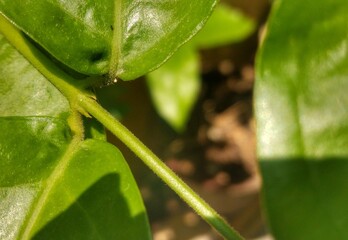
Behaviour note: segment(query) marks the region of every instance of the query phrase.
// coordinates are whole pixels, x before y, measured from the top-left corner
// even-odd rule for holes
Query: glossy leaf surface
[[[181,132],[185,129],[188,120],[192,109],[197,100],[199,91],[201,87],[200,70],[199,48],[207,48],[216,47],[237,42],[250,35],[253,31],[255,26],[252,20],[246,17],[236,10],[220,3],[215,9],[212,15],[202,29],[191,41],[186,44],[175,53],[169,61],[156,70],[147,74],[149,90],[156,108],[158,112],[176,131]]]
[[[0,35],[0,188],[0,239],[150,239],[149,228],[143,204],[135,182],[126,163],[121,154],[115,147],[103,141],[92,139],[85,140],[74,137],[68,123],[72,111],[68,102],[54,86],[50,83]]]
[[[76,71],[89,75],[94,74],[108,74],[112,78],[116,77],[126,80],[134,79],[157,67],[162,63],[181,45],[194,35],[202,26],[209,16],[216,0],[192,1],[181,0],[177,1],[158,1],[152,0],[148,1],[134,0],[104,0],[100,1],[84,0],[74,0],[70,1],[58,0],[25,0],[20,3],[10,0],[1,0],[0,5],[0,11],[57,59]]]
[[[275,3],[264,43],[258,56],[257,79],[255,101],[258,135],[258,150],[264,185],[264,200],[271,229],[276,239],[348,239],[346,227],[348,223],[347,191],[348,183],[348,76],[348,18],[346,13],[348,9],[348,2],[343,0],[323,1],[280,0]]]

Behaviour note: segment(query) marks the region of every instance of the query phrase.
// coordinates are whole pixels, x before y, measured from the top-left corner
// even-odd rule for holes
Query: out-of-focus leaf
[[[199,66],[199,61],[198,54],[195,49],[187,45],[174,54],[172,58],[160,68],[152,72],[147,75],[147,81],[153,101],[160,115],[176,130],[180,132],[184,130],[190,112],[195,102],[200,89]]]
[[[143,204],[135,182],[120,152],[114,147],[102,141],[92,139],[86,140],[74,138],[68,123],[72,111],[66,98],[52,85],[0,35],[0,120],[0,239],[114,239],[150,239],[149,228]]]
[[[239,11],[233,8],[227,6],[223,4],[218,4],[211,16],[204,27],[202,29],[192,40],[193,44],[200,48],[212,48],[221,46],[229,44],[240,41],[249,36],[255,29],[255,23],[249,18],[244,15]]]
[[[348,239],[347,227],[348,223],[348,196],[347,192],[348,184],[348,68],[348,2],[343,0],[323,1],[278,0],[274,6],[264,43],[258,55],[257,78],[255,100],[256,115],[258,130],[258,151],[263,178],[265,207],[272,232],[276,239]]]
[[[201,87],[199,62],[198,53],[198,48],[203,48],[216,47],[236,42],[241,40],[251,34],[254,29],[254,22],[237,11],[220,3],[216,8],[211,17],[203,28],[193,39],[174,54],[170,60],[158,69],[152,72],[147,75],[147,81],[152,99],[159,115],[169,123],[176,131],[181,132],[185,129],[188,120],[193,107],[197,99],[199,91]]]
[[[112,78],[116,77],[125,80],[130,80],[142,75],[156,68],[166,60],[180,46],[195,34],[203,26],[217,0],[193,1],[180,0],[176,1],[160,1],[151,0],[147,1],[135,0],[103,0],[99,1],[85,0],[56,1],[50,0],[24,0],[19,3],[11,0],[1,0],[0,5],[0,11],[20,28],[41,45],[51,54],[60,61],[76,71],[89,75],[94,74],[109,74]]]

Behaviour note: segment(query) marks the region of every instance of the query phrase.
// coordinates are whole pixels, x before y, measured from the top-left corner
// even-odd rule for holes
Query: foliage
[[[160,2],[156,1],[126,0],[122,1],[104,0],[96,2],[91,0],[76,0],[72,2],[41,0],[34,1],[30,0],[21,1],[20,9],[17,2],[6,0],[0,2],[0,11],[52,55],[61,62],[75,71],[89,75],[98,74],[108,74],[111,79],[118,78],[125,80],[131,80],[146,73],[151,70],[156,68],[173,54],[176,49],[190,38],[198,31],[209,16],[216,0],[199,1],[192,3],[184,0]]]
[[[158,112],[176,131],[181,132],[184,130],[192,108],[196,101],[201,86],[199,60],[199,49],[213,48],[239,41],[251,34],[254,30],[254,25],[253,21],[246,17],[236,10],[223,4],[219,4],[215,9],[212,15],[203,28],[194,38],[178,50],[166,63],[156,70],[147,74],[147,82],[152,99]]]
[[[0,159],[1,179],[0,234],[0,239],[26,239],[30,238],[41,239],[107,239],[120,238],[143,239],[150,238],[150,231],[141,197],[131,173],[120,152],[113,146],[101,140],[89,137],[83,138],[83,129],[81,117],[71,111],[68,100],[50,83],[1,35],[0,40],[1,51],[0,56],[0,87],[2,100],[0,106]]]
[[[107,143],[99,125],[89,119],[92,115],[117,136],[132,150],[161,178],[208,222],[227,238],[240,239],[237,233],[228,226],[223,219],[121,124],[99,105],[89,87],[97,81],[111,82],[115,78],[130,80],[155,68],[169,57],[181,45],[194,35],[204,24],[215,4],[215,0],[193,3],[185,1],[166,2],[148,1],[69,1],[32,1],[28,0],[20,2],[0,1],[0,94],[2,100],[0,104],[0,204],[0,239],[151,239],[145,210],[137,187],[125,161],[117,148]]]
[[[343,0],[327,1],[278,0],[273,7],[271,18],[266,31],[266,36],[258,55],[257,77],[255,99],[255,104],[258,134],[258,151],[264,184],[264,200],[271,229],[276,239],[348,239],[346,227],[348,223],[348,194],[346,194],[348,170],[347,158],[348,154],[348,113],[347,109],[348,69],[348,33],[347,20],[348,2]]]
[[[117,78],[130,80],[157,68],[202,27],[215,4],[215,0],[199,1],[176,1],[168,2],[128,0],[120,1],[103,0],[98,2],[77,0],[66,3],[62,1],[21,1],[20,7],[16,1],[0,0],[0,170],[0,239],[151,239],[150,232],[144,207],[138,189],[125,161],[117,148],[107,143],[101,126],[91,119],[91,115],[118,137],[213,227],[228,239],[242,239],[223,219],[178,178],[147,148],[97,103],[90,87],[98,81],[110,82]],[[277,239],[347,239],[346,177],[348,172],[347,161],[347,97],[345,91],[347,83],[347,16],[348,5],[344,0],[320,1],[278,0],[274,5],[265,40],[258,54],[255,99],[260,166],[264,182],[264,200],[272,232]],[[198,38],[176,55],[191,61],[190,68],[195,69],[195,49],[210,42],[199,43]],[[202,30],[202,40],[209,40]]]

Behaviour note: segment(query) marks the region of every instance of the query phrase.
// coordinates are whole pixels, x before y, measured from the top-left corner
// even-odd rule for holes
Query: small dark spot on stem
[[[113,31],[114,29],[113,25],[110,25],[111,30]]]

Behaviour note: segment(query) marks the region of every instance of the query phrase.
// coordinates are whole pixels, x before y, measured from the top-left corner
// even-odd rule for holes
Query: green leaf
[[[63,95],[50,83],[0,35],[0,94],[0,172],[0,239],[150,239],[150,233],[145,211],[138,189],[127,165],[120,152],[113,146],[103,141],[92,139],[83,140],[80,136],[82,135],[82,123]],[[74,134],[70,126],[74,126]]]
[[[190,44],[182,48],[172,56],[172,58],[161,67],[147,75],[147,83],[154,103],[160,115],[176,130],[180,132],[184,130],[191,110],[195,102],[200,89],[199,66],[199,57],[195,50]]]
[[[10,0],[1,0],[0,5],[0,11],[33,39],[42,46],[51,54],[60,61],[76,71],[89,75],[94,74],[107,74],[113,78],[117,77],[126,80],[134,79],[156,68],[166,60],[180,46],[196,33],[207,19],[217,0],[193,1],[166,1],[160,2],[153,0],[148,1],[134,0],[104,0],[100,1],[84,0],[64,1],[42,0],[25,0],[20,3]]]
[[[184,131],[193,107],[196,102],[201,87],[200,72],[200,64],[198,48],[206,48],[217,47],[239,41],[251,34],[255,27],[253,21],[243,15],[238,11],[219,3],[212,15],[203,28],[190,42],[186,44],[173,55],[170,60],[154,71],[147,74],[147,82],[152,99],[159,115],[169,123],[176,131],[180,132]]]
[[[64,176],[58,182],[51,192],[49,197],[41,211],[40,219],[36,226],[45,226],[36,233],[34,239],[129,239],[151,239],[146,217],[140,196],[129,169],[124,160],[120,152],[113,146],[103,141],[95,140],[86,140],[80,144],[64,172]]]
[[[255,99],[255,105],[258,130],[258,150],[264,186],[264,200],[271,229],[276,239],[348,239],[348,206],[347,182],[348,170],[348,76],[348,15],[348,2],[343,0],[325,1],[278,0],[274,6],[264,43],[258,55],[257,77]]]
[[[202,29],[192,40],[193,44],[200,48],[212,48],[221,46],[229,44],[240,41],[249,36],[255,29],[255,23],[249,18],[245,16],[239,11],[235,9],[223,4],[218,4],[211,16],[205,25]]]

